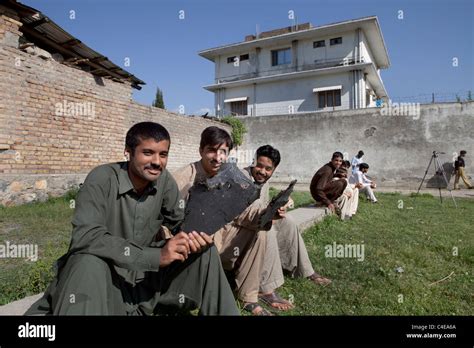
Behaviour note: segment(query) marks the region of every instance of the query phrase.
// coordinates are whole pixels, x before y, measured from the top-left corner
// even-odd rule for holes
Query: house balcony
[[[285,65],[281,67],[275,67],[269,70],[253,72],[250,73],[233,75],[217,78],[215,80],[215,84],[219,84],[253,79],[263,77],[273,76],[295,72],[302,72],[335,67],[348,66],[364,63],[364,58],[359,59],[355,59],[347,57],[342,58],[326,59],[319,60],[315,60],[313,64],[309,64],[293,66]]]
[[[388,95],[378,70],[375,66],[373,62],[363,62],[363,60],[356,60],[349,58],[345,59],[334,59],[322,61],[318,61],[313,64],[303,65],[295,67],[287,66],[283,68],[238,75],[230,76],[223,78],[216,79],[216,83],[202,87],[207,90],[213,92],[224,89],[250,85],[289,80],[308,77],[349,72],[353,70],[361,70],[366,75],[367,79],[373,88],[375,92],[379,97],[384,98]]]

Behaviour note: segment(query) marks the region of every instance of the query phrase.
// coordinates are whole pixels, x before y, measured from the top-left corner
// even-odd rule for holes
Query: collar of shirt
[[[334,166],[333,166],[332,162],[328,162],[327,164],[331,169],[333,173],[333,176],[336,172],[337,168]]]
[[[196,174],[194,182],[200,182],[204,181],[209,178],[209,176],[206,171],[205,171],[203,166],[201,160],[194,162],[194,164],[196,172]]]
[[[260,189],[268,182],[268,180],[263,183],[258,183],[255,179],[252,174],[252,170],[253,166],[251,165],[252,166],[245,167],[242,171],[248,178],[252,180],[255,186]]]
[[[119,194],[122,195],[134,189],[133,185],[128,174],[128,162],[121,162],[120,168],[118,172]],[[150,194],[154,195],[157,191],[156,185],[159,179],[150,183],[147,187],[144,192],[144,194],[150,195]],[[163,175],[163,171],[159,176]]]

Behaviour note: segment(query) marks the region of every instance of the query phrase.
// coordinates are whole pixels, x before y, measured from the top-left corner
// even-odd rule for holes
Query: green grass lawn
[[[332,216],[306,231],[303,236],[312,262],[317,271],[332,279],[333,283],[327,287],[317,287],[305,279],[287,279],[280,291],[287,298],[294,298],[296,309],[284,314],[291,315],[473,315],[474,283],[472,275],[474,268],[473,216],[474,212],[474,200],[457,199],[459,209],[455,209],[449,199],[441,206],[437,197],[422,194],[413,204],[413,198],[397,194],[379,194],[379,204],[370,204],[361,198],[358,213],[351,221],[343,222]],[[34,243],[39,245],[39,261],[32,262],[21,259],[0,259],[0,304],[4,304],[45,290],[51,277],[50,268],[53,262],[67,250],[71,231],[71,219],[73,211],[70,207],[72,194],[63,198],[52,199],[47,202],[0,209],[0,243]],[[325,258],[325,245],[340,244],[364,244],[364,262],[353,258]],[[296,207],[313,202],[308,192],[296,192],[292,195]],[[449,278],[436,284],[431,284],[453,273]],[[403,269],[402,273],[395,271],[399,266]],[[398,209],[402,202],[405,209]]]
[[[379,194],[379,203],[371,204],[360,198],[359,211],[352,220],[344,222],[333,216],[328,217],[322,222],[307,230],[303,236],[313,265],[318,272],[332,279],[333,283],[327,287],[317,287],[304,279],[287,279],[280,291],[286,298],[293,298],[296,308],[287,315],[474,315],[474,230],[473,226],[474,200],[457,198],[459,209],[455,209],[451,200],[446,199],[442,206],[438,197],[423,195],[416,198],[395,194]],[[363,244],[365,259],[359,262],[356,258],[331,258],[325,256],[325,245],[340,244]],[[304,201],[304,196],[309,197],[309,193],[297,193],[299,200]],[[449,278],[439,283],[435,283],[451,274]]]
[[[72,192],[62,198],[53,198],[45,202],[12,207],[0,207],[0,244],[4,244],[8,241],[12,244],[38,244],[38,261],[34,262],[18,258],[0,258],[0,305],[31,295],[44,291],[52,276],[51,267],[54,261],[67,251],[71,233],[71,221],[73,213],[71,201],[76,193]]]

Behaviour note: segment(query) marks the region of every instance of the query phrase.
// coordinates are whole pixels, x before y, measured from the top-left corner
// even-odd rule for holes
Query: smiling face
[[[259,156],[256,161],[256,165],[251,168],[251,172],[254,179],[257,183],[262,184],[269,180],[273,174],[275,168],[273,165],[273,161],[269,158],[265,156]]]
[[[331,161],[332,164],[335,169],[336,167],[336,169],[340,167],[343,161],[344,160],[340,157],[334,157]]]
[[[166,167],[167,163],[170,144],[169,140],[164,140],[157,142],[154,139],[150,138],[149,139],[141,140],[135,149],[134,153],[130,153],[130,149],[126,149],[130,154],[129,169],[129,175],[133,185],[136,189],[140,189],[147,185],[149,182],[157,180]]]
[[[229,146],[224,143],[222,144],[213,146],[209,145],[204,146],[204,148],[200,148],[201,163],[206,173],[211,177],[217,174],[221,167],[223,163],[227,160],[229,153]]]

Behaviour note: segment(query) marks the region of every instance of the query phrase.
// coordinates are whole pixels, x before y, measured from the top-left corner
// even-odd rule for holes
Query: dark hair
[[[460,151],[460,155],[464,155],[468,153],[466,152],[468,151],[462,150]]]
[[[259,147],[256,152],[256,157],[258,160],[258,157],[262,156],[267,157],[271,159],[274,167],[276,168],[279,164],[281,159],[280,152],[276,149],[269,145],[266,145]]]
[[[359,168],[360,170],[365,169],[369,169],[369,165],[366,163],[361,163],[360,165],[359,163]]]
[[[201,134],[200,147],[202,150],[206,146],[213,146],[225,144],[229,147],[229,152],[233,147],[233,143],[229,133],[225,130],[221,128],[214,126],[210,126],[205,129]]]
[[[126,135],[126,147],[131,151],[131,155],[133,155],[137,146],[139,145],[142,140],[150,139],[151,138],[158,142],[165,140],[170,141],[170,135],[166,129],[161,125],[157,123],[153,122],[141,122],[132,126],[128,131]]]
[[[340,152],[334,152],[332,156],[332,160],[338,157],[342,159],[343,159],[343,154]]]
[[[358,151],[358,156],[363,156],[364,154],[365,153],[361,150]]]
[[[336,172],[335,176],[340,178],[345,176],[346,178],[348,174],[348,168],[342,167],[342,166],[336,170]]]
[[[351,166],[350,162],[348,160],[344,160],[342,164],[342,166],[347,167],[345,168],[350,168]]]

